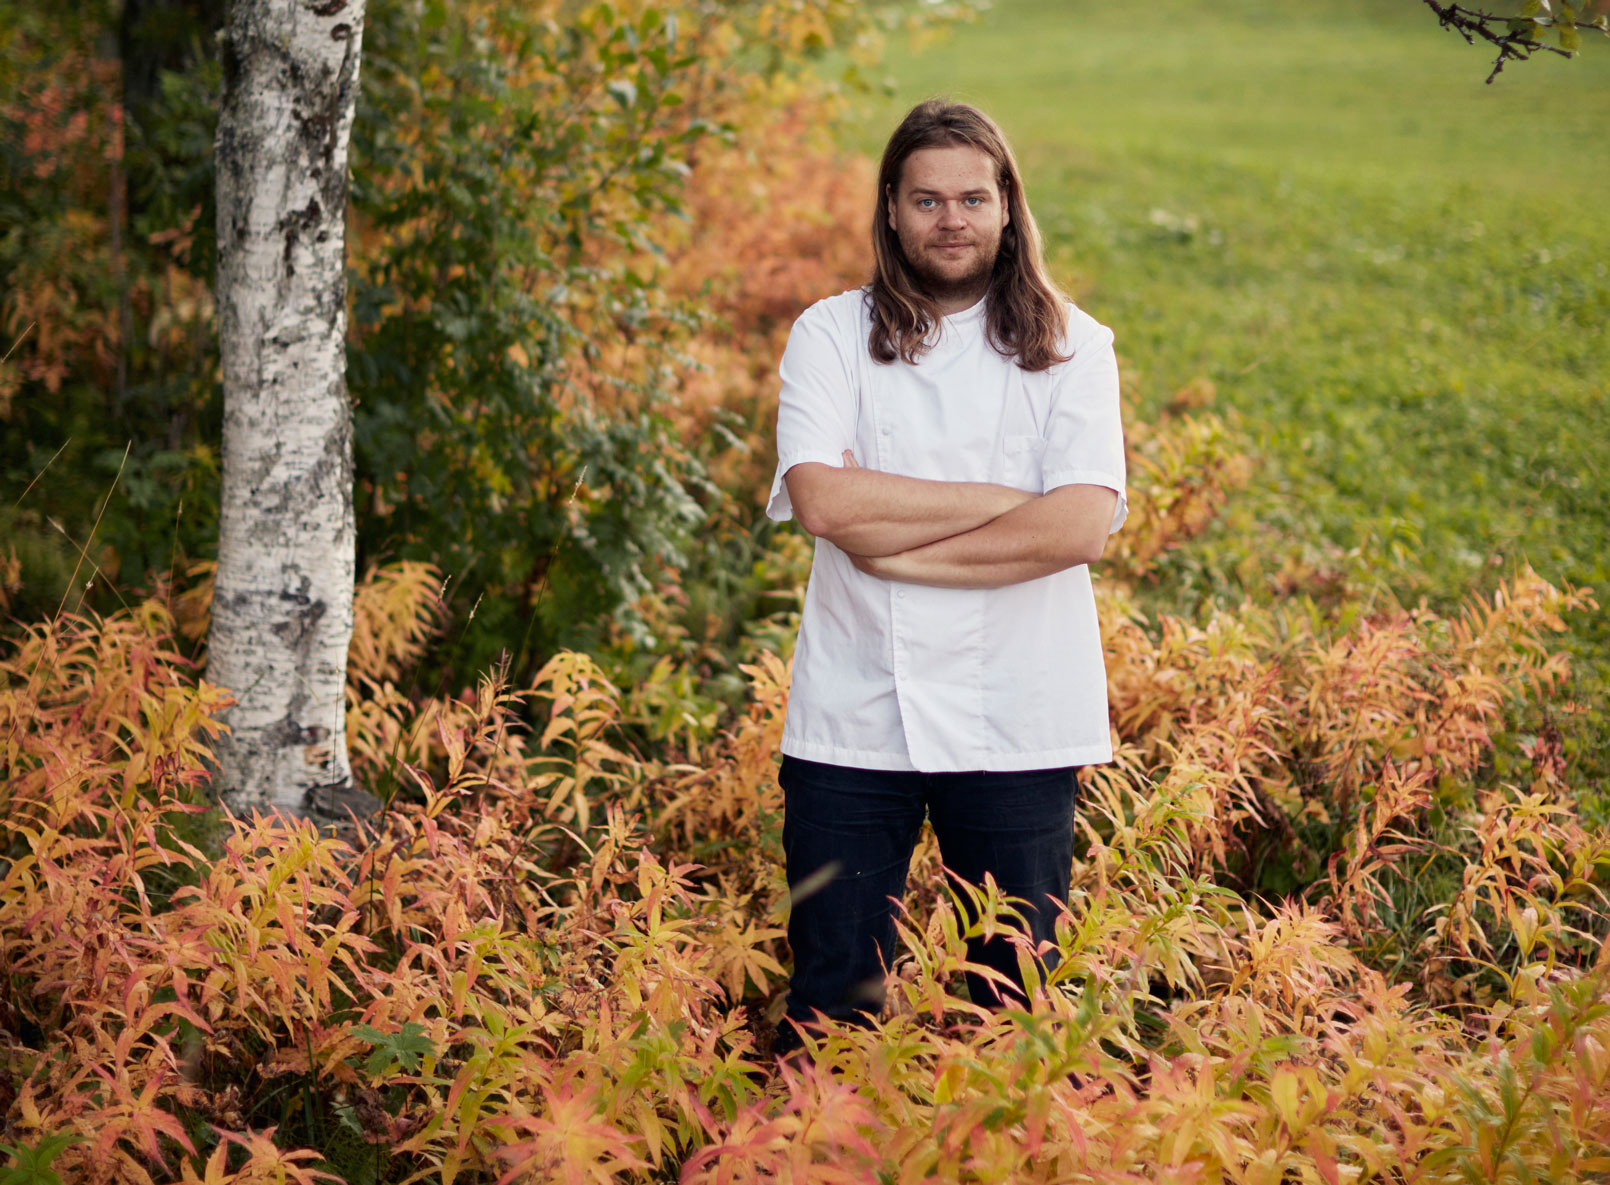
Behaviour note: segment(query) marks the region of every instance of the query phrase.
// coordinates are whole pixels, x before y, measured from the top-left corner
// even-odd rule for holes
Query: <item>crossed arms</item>
[[[973,588],[1000,587],[1035,579],[1100,559],[1117,499],[1115,491],[1097,485],[1068,485],[1041,496],[991,483],[932,481],[859,468],[847,450],[843,469],[809,461],[793,466],[784,477],[795,512],[807,532],[835,543],[861,571],[889,580],[944,587]]]

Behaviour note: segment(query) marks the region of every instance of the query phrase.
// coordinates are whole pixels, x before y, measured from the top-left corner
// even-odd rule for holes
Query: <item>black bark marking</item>
[[[241,72],[241,58],[234,37],[226,35],[220,38],[220,61],[223,77],[225,95],[232,95],[239,84]]]
[[[215,590],[214,597],[214,616],[222,609],[241,617],[250,617],[257,607],[257,600],[252,594],[244,592],[221,593]]]
[[[357,829],[352,818],[365,819],[378,817],[384,806],[382,800],[373,794],[355,785],[348,778],[325,785],[310,787],[303,798],[302,809],[306,815],[319,821],[323,832],[340,836],[355,836]]]
[[[300,651],[303,643],[318,627],[327,609],[326,603],[322,601],[311,601],[304,595],[281,592],[281,599],[293,601],[302,607],[302,611],[295,616],[275,623],[271,629],[290,649]]]
[[[316,15],[322,17],[332,16],[346,8],[349,0],[326,0],[322,3],[315,3],[310,10]]]
[[[291,716],[287,716],[278,723],[272,731],[279,743],[288,746],[301,746],[317,744],[327,739],[328,731],[324,728],[316,725],[302,726]]]
[[[352,35],[352,26],[344,22],[333,27],[330,34],[331,39],[337,41],[342,41],[349,40]]]
[[[317,228],[324,214],[317,198],[310,198],[307,206],[301,210],[293,210],[281,219],[279,228],[285,236],[284,261],[287,278],[295,275],[293,260],[293,252],[303,232]]]

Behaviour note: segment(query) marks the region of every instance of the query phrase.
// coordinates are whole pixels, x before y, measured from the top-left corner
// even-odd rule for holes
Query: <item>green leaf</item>
[[[365,1024],[353,1029],[353,1035],[375,1046],[364,1065],[365,1071],[373,1076],[383,1075],[394,1066],[408,1073],[418,1072],[422,1055],[435,1055],[436,1049],[419,1023],[410,1021],[405,1023],[399,1033],[383,1034]]]
[[[11,1156],[17,1162],[0,1176],[0,1185],[61,1185],[61,1177],[49,1167],[52,1160],[70,1145],[82,1142],[82,1137],[68,1133],[43,1137],[36,1147],[0,1145],[0,1150]]]

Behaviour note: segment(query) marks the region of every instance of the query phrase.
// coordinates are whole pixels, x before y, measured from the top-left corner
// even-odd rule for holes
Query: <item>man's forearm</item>
[[[845,551],[860,556],[890,556],[976,529],[1036,497],[1028,492],[990,483],[935,481],[858,468],[848,456],[846,468],[837,468],[817,463],[797,464],[784,475],[796,514],[810,533],[829,540]]]
[[[1091,485],[1064,486],[1043,497],[1035,498],[975,529],[895,554],[879,557],[855,556],[856,566],[873,575],[899,582],[945,587],[988,588],[1020,583],[1100,559],[1118,495],[1113,490]]]

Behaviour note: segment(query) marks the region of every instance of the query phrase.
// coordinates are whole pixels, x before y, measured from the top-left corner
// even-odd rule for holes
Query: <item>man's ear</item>
[[[886,199],[887,220],[890,228],[897,230],[895,208],[895,196],[893,187],[886,185],[885,195]]]

